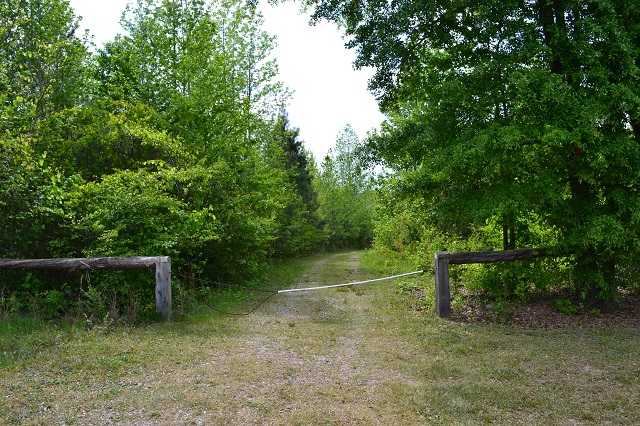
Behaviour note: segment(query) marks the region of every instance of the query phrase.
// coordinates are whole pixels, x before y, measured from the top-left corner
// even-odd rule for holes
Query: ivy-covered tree
[[[464,235],[491,222],[500,223],[502,249],[537,243],[533,229],[544,228],[555,235],[554,253],[568,256],[573,260],[576,290],[586,298],[612,298],[617,290],[616,274],[640,254],[638,219],[640,162],[640,83],[640,13],[634,1],[612,1],[518,0],[489,2],[401,0],[392,4],[365,0],[329,1],[315,1],[316,17],[331,19],[343,25],[358,55],[356,66],[374,66],[376,73],[370,83],[389,119],[378,136],[371,139],[369,148],[385,165],[400,172],[396,189],[410,197],[426,199],[430,221],[444,231]]]

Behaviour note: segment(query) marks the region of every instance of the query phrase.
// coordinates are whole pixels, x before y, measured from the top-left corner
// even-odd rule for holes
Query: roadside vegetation
[[[90,40],[77,31],[79,19],[66,0],[9,0],[0,5],[0,209],[0,258],[30,259],[123,256],[170,256],[175,273],[177,315],[187,311],[191,300],[211,286],[199,280],[250,287],[271,261],[342,247],[363,248],[372,242],[373,195],[369,179],[358,172],[352,151],[360,142],[348,124],[337,138],[336,149],[317,164],[289,120],[285,107],[291,94],[278,78],[277,64],[271,53],[277,41],[262,29],[262,16],[250,1],[167,0],[131,2],[120,21],[125,31],[103,46],[92,46]],[[133,323],[157,320],[147,273],[117,272],[92,274],[0,271],[0,315],[27,314],[46,320],[69,316],[99,322],[124,318]]]
[[[566,1],[482,2],[473,5],[465,2],[400,0],[392,4],[370,0],[357,1],[309,0],[316,20],[326,20],[340,24],[357,56],[355,65],[376,70],[369,84],[387,118],[380,130],[366,140],[366,157],[390,172],[381,189],[381,205],[376,240],[383,247],[424,258],[436,251],[486,251],[543,247],[549,255],[545,260],[509,265],[477,266],[458,270],[463,281],[497,302],[525,301],[561,287],[573,307],[601,308],[637,290],[640,253],[640,31],[640,12],[633,2]]]
[[[417,8],[412,0],[402,0],[396,10],[384,4],[363,3],[308,1],[315,18],[338,22],[358,54],[355,65],[376,68],[370,84],[388,121],[362,141],[348,124],[336,138],[335,149],[319,161],[311,156],[285,111],[290,92],[278,79],[277,61],[271,56],[276,40],[262,29],[262,17],[254,3],[235,0],[141,1],[130,4],[120,22],[126,31],[101,47],[77,32],[79,18],[65,0],[11,0],[0,5],[0,164],[0,258],[29,258],[125,256],[170,256],[176,275],[176,314],[188,313],[193,300],[220,286],[252,287],[272,261],[330,250],[368,247],[420,263],[437,251],[479,251],[541,247],[548,257],[509,265],[471,265],[453,270],[455,285],[497,307],[554,296],[556,310],[589,314],[615,308],[621,301],[640,292],[639,180],[640,150],[638,10],[630,5],[549,3],[545,0],[453,10],[445,2]],[[157,320],[145,273],[45,273],[0,271],[0,315],[28,314],[44,320],[68,316],[100,322],[125,318],[131,323]],[[415,39],[402,33],[415,25]]]

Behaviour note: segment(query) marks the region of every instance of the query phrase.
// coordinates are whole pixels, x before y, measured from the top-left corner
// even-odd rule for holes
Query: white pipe
[[[387,277],[357,282],[342,284],[332,285],[313,287],[304,288],[290,289],[279,290],[278,293],[287,293],[294,292],[309,291],[325,289],[364,284],[393,279],[424,273],[424,270],[409,273]]]

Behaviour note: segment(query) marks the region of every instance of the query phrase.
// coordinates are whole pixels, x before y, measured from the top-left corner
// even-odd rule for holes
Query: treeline
[[[368,140],[369,157],[390,172],[384,188],[375,243],[380,247],[414,256],[421,265],[433,258],[433,251],[476,251],[544,247],[551,256],[531,263],[452,268],[468,289],[478,290],[500,301],[523,300],[542,293],[566,292],[576,306],[614,300],[639,289],[640,223],[640,12],[636,1],[574,1],[554,0],[465,2],[402,0],[396,2],[309,0],[317,18],[342,23],[351,47],[357,51],[356,66],[374,67],[376,72],[370,83],[388,119],[379,133]]]
[[[235,284],[255,279],[269,259],[303,255],[322,249],[367,245],[372,240],[370,206],[356,214],[347,207],[358,203],[358,197],[368,197],[372,189],[362,181],[344,181],[351,160],[340,147],[324,161],[328,164],[319,171],[283,108],[290,93],[277,79],[277,65],[270,55],[276,41],[261,29],[262,19],[255,6],[242,0],[139,1],[128,7],[121,22],[126,32],[93,52],[89,39],[78,33],[78,18],[65,0],[7,0],[0,5],[0,209],[0,258],[98,257],[103,256],[172,256],[174,269],[190,277]],[[2,310],[16,312],[39,304],[51,317],[79,304],[110,305],[113,312],[152,315],[153,295],[149,280],[131,273],[94,274],[92,282],[64,274],[1,273]],[[177,280],[187,290],[198,290],[198,281]],[[358,143],[354,133],[347,127],[349,143]]]

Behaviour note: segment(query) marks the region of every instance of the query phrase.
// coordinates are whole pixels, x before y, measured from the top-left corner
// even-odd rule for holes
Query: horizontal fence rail
[[[436,252],[434,261],[435,277],[435,287],[436,313],[442,318],[447,318],[451,316],[450,299],[449,264],[493,263],[498,262],[509,262],[534,258],[541,257],[546,255],[544,249],[536,248],[485,252]]]
[[[0,269],[13,270],[25,270],[50,269],[76,271],[107,270],[149,269],[155,266],[156,278],[156,311],[161,314],[164,320],[171,320],[171,264],[169,256],[159,257],[140,257],[117,257],[83,258],[37,259],[0,259]]]

